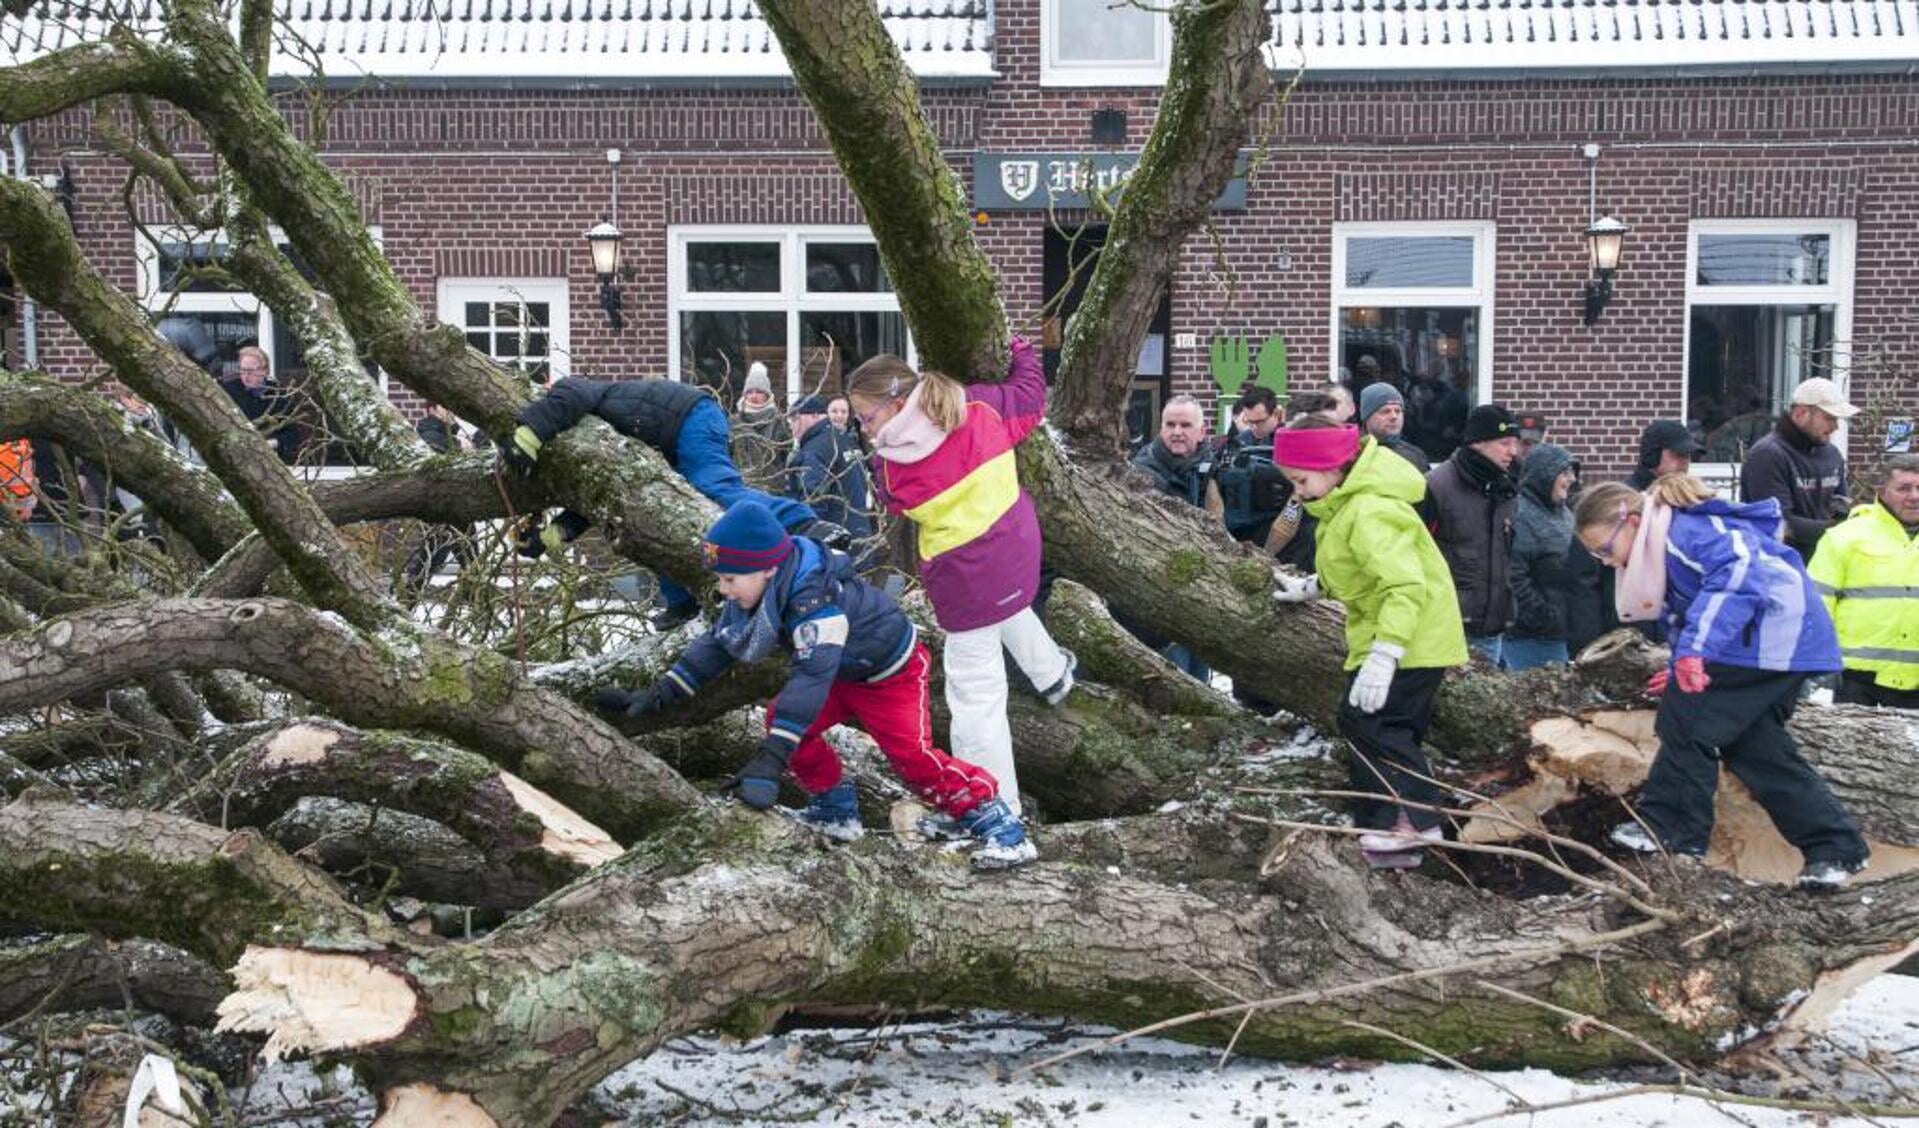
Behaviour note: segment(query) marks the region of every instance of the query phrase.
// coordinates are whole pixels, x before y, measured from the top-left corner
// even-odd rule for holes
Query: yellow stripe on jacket
[[[1008,450],[984,462],[958,481],[922,505],[904,512],[918,525],[918,546],[921,560],[931,560],[943,553],[962,546],[982,536],[1016,504],[1021,494],[1014,451]]]

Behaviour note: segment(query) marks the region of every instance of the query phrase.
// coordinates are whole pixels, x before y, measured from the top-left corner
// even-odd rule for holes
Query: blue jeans
[[[1209,667],[1199,660],[1184,644],[1171,643],[1162,651],[1162,655],[1172,664],[1183,672],[1203,683],[1210,683],[1211,672]]]
[[[753,500],[767,507],[785,529],[792,531],[816,519],[814,511],[807,504],[761,491],[748,486],[731,457],[729,422],[716,400],[706,398],[694,406],[685,417],[676,438],[673,468],[700,493],[725,510],[740,500]],[[659,581],[662,598],[668,605],[681,606],[692,601],[690,592],[662,576]]]
[[[1475,636],[1467,635],[1466,641],[1471,652],[1485,657],[1495,669],[1504,668],[1503,657],[1505,642],[1504,635]]]
[[[1567,644],[1563,640],[1547,639],[1526,639],[1506,638],[1503,643],[1502,656],[1505,668],[1512,671],[1517,671],[1555,664],[1566,664],[1569,660]]]

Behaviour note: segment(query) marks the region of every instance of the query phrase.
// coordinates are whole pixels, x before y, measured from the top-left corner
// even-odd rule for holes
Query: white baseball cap
[[[1848,403],[1836,384],[1828,378],[1811,378],[1800,383],[1794,390],[1791,401],[1792,405],[1802,405],[1816,408],[1840,419],[1850,418],[1859,413],[1860,408]]]

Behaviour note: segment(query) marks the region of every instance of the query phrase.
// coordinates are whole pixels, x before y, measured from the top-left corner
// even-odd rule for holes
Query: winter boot
[[[824,792],[812,796],[806,807],[797,813],[798,820],[823,836],[836,841],[849,842],[863,838],[864,831],[858,811],[856,790],[850,779],[844,779],[838,784]]]
[[[809,538],[829,548],[850,553],[855,541],[850,531],[839,524],[819,518],[815,518],[800,525],[791,531],[795,534]]]
[[[701,610],[697,602],[689,600],[682,603],[668,603],[654,609],[648,616],[648,624],[654,632],[664,634],[698,617]]]
[[[1823,860],[1806,862],[1795,883],[1798,889],[1810,892],[1832,892],[1844,886],[1852,875],[1864,869],[1867,864],[1865,860],[1850,861]]]
[[[1071,650],[1061,647],[1060,651],[1065,660],[1065,669],[1060,678],[1039,693],[1049,706],[1058,707],[1062,705],[1075,684],[1076,657]]]
[[[917,818],[915,825],[917,832],[928,841],[946,843],[970,840],[972,835],[961,819],[934,812]]]
[[[970,862],[975,869],[984,870],[1010,869],[1035,860],[1037,855],[1036,847],[1027,835],[1021,820],[1013,816],[1003,800],[996,798],[979,804],[958,820],[981,845],[970,854]]]
[[[1663,852],[1660,844],[1639,822],[1626,822],[1615,826],[1608,837],[1616,845],[1639,854],[1657,854]]]

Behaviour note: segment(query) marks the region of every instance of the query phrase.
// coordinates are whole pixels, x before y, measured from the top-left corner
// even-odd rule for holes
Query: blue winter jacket
[[[1665,617],[1674,657],[1699,656],[1710,662],[1763,670],[1811,673],[1841,670],[1842,662],[1834,627],[1798,553],[1777,538],[1782,521],[1779,501],[1769,498],[1739,505],[1716,499],[1674,512],[1667,542]]]
[[[877,682],[903,669],[916,641],[916,629],[889,595],[859,579],[851,558],[804,537],[794,537],[795,550],[771,578],[760,607],[750,614],[728,601],[718,622],[684,652],[667,675],[690,697],[736,661],[721,640],[721,632],[737,626],[763,608],[778,631],[778,645],[792,655],[789,677],[771,708],[769,735],[787,742],[790,753],[818,717],[834,681]]]

